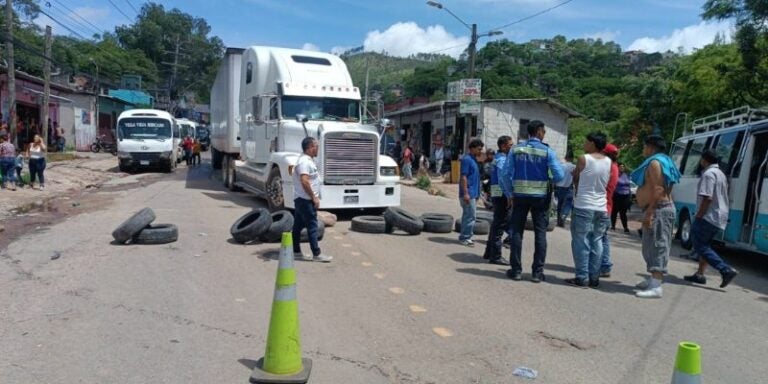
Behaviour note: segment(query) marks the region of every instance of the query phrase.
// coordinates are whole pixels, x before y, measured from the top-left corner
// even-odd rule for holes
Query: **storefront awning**
[[[58,96],[51,94],[50,93],[49,97],[54,100],[66,103],[73,103],[73,100]],[[31,88],[25,87],[21,87],[26,90],[38,95],[42,95],[45,93]]]

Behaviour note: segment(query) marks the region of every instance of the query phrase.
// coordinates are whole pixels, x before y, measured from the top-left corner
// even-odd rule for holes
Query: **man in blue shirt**
[[[556,154],[548,145],[542,142],[546,131],[543,121],[534,120],[528,124],[527,129],[529,136],[529,140],[520,143],[513,148],[508,156],[505,167],[505,176],[501,180],[504,193],[513,209],[511,220],[512,236],[510,255],[510,268],[507,272],[507,276],[514,280],[521,280],[522,276],[521,254],[522,250],[522,239],[526,221],[530,210],[534,226],[535,242],[535,247],[531,281],[537,283],[545,279],[543,269],[545,263],[547,246],[546,235],[549,219],[549,214],[551,199],[551,190],[550,183],[555,183],[563,179],[564,173]]]
[[[489,263],[500,265],[510,265],[502,256],[502,236],[509,224],[510,211],[507,198],[504,195],[500,183],[500,179],[504,177],[504,168],[507,156],[513,144],[512,137],[504,135],[497,139],[498,150],[492,163],[490,171],[490,193],[493,206],[493,219],[484,255],[484,258],[489,260]]]
[[[477,158],[481,155],[484,145],[482,141],[478,139],[472,139],[469,144],[469,153],[464,156],[461,160],[459,194],[460,203],[462,208],[461,231],[459,238],[460,243],[466,246],[473,247],[474,243],[472,239],[476,217],[476,202],[480,195],[480,173]]]

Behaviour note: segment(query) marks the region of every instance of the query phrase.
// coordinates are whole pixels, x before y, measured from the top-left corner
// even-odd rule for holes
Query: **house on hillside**
[[[469,118],[469,132],[466,128],[468,117],[459,114],[459,102],[440,101],[422,105],[407,107],[386,113],[385,116],[391,120],[395,128],[388,131],[383,138],[383,150],[387,151],[394,147],[396,141],[411,145],[414,151],[420,154],[427,154],[431,159],[436,145],[445,145],[453,159],[457,159],[459,154],[465,152],[470,138],[477,137],[484,141],[487,149],[497,149],[496,142],[501,135],[509,135],[517,142],[529,138],[526,129],[528,123],[533,120],[540,120],[544,122],[547,130],[545,140],[560,158],[564,157],[567,149],[568,127],[568,118],[579,117],[579,113],[552,99],[541,98],[539,99],[519,99],[481,100],[481,114]]]

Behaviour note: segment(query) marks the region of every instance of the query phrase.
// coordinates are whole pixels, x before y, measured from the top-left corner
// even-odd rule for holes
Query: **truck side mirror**
[[[308,119],[306,115],[302,114],[297,114],[296,117],[296,121],[301,123],[305,123],[308,122]]]
[[[391,120],[386,118],[384,118],[380,120],[380,125],[385,128],[391,125]]]

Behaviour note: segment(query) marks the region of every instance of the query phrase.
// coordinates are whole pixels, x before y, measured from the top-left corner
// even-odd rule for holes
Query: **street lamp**
[[[444,5],[437,1],[430,0],[425,3],[428,5],[439,9],[444,10],[460,22],[471,31],[471,39],[468,51],[469,55],[469,78],[474,78],[475,70],[475,64],[476,48],[479,37],[487,37],[500,35],[504,33],[498,30],[494,30],[481,34],[477,35],[477,25],[473,23],[470,25],[447,8]]]

